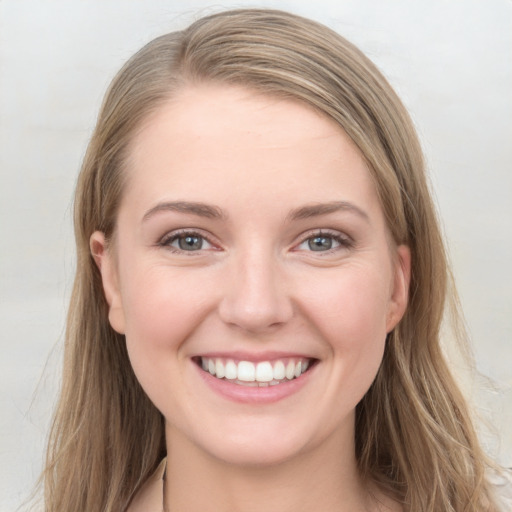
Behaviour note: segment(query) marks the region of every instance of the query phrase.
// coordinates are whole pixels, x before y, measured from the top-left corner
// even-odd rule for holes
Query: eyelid
[[[177,253],[186,253],[191,255],[205,251],[217,250],[222,250],[221,244],[210,234],[198,228],[180,228],[168,232],[159,239],[156,245],[172,250]],[[339,246],[325,251],[318,251],[318,255],[333,253],[339,250],[348,249],[352,248],[355,244],[353,238],[343,232],[336,230],[322,228],[324,229],[312,229],[300,235],[291,247],[291,251],[300,251],[299,246],[311,239],[317,237],[328,237],[338,242]],[[197,236],[202,238],[213,247],[206,249],[200,249],[196,251],[184,251],[173,247],[169,244],[180,237],[185,235],[192,236]],[[314,251],[303,251],[306,252],[316,252]]]
[[[179,228],[171,231],[162,236],[157,243],[157,245],[168,249],[178,253],[186,253],[191,255],[205,251],[217,250],[221,250],[221,246],[214,238],[211,234],[205,232],[201,229],[195,228]],[[170,243],[182,236],[197,236],[203,238],[206,242],[212,246],[211,248],[194,251],[185,251],[172,247]]]
[[[325,251],[317,251],[319,256],[335,252],[339,250],[352,248],[354,245],[354,240],[350,236],[343,232],[337,230],[327,229],[314,229],[304,233],[299,237],[299,241],[293,245],[292,250],[295,251],[299,251],[298,247],[306,242],[310,239],[317,237],[329,237],[339,243],[339,247],[332,248]],[[304,251],[307,252],[316,252],[314,251]]]

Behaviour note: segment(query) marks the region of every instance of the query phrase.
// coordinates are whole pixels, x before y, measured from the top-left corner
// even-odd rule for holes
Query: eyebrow
[[[308,205],[292,210],[288,216],[288,220],[302,220],[334,213],[341,211],[347,211],[356,214],[367,222],[370,221],[368,214],[363,210],[357,206],[347,201],[335,201],[331,202]]]
[[[200,217],[216,219],[222,219],[226,218],[225,213],[218,207],[199,202],[179,201],[173,201],[171,202],[163,202],[156,205],[145,213],[142,220],[145,221],[159,212],[169,211],[196,215]]]
[[[143,221],[147,220],[151,217],[160,212],[169,211],[195,215],[201,217],[213,219],[226,219],[227,217],[224,211],[215,206],[200,202],[178,201],[164,202],[158,204],[146,212],[143,217]],[[288,221],[302,220],[335,213],[339,211],[347,211],[355,214],[369,222],[369,217],[366,212],[350,202],[342,201],[333,201],[333,202],[313,204],[300,207],[291,211],[287,217]]]

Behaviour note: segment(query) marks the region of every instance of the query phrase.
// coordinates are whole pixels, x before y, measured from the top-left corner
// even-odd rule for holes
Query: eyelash
[[[325,254],[330,254],[342,249],[349,249],[353,248],[354,244],[353,240],[349,237],[338,232],[322,230],[319,230],[307,233],[302,237],[300,242],[294,246],[293,250],[298,251],[300,246],[316,238],[319,239],[321,238],[330,239],[339,244],[337,247],[316,251],[312,249],[306,252]],[[189,251],[171,246],[172,243],[188,237],[195,237],[200,239],[218,250],[218,245],[211,241],[209,237],[196,230],[183,229],[168,234],[161,239],[158,245],[167,249],[174,253],[192,255],[206,249],[201,248],[197,250],[191,250]]]
[[[343,249],[350,249],[354,247],[354,241],[349,237],[336,231],[320,230],[306,233],[298,244],[295,245],[296,248],[315,239],[325,238],[326,239],[330,239],[339,244],[337,247],[331,248],[324,251],[315,251],[311,249],[306,252],[318,253],[319,256],[326,254],[331,254]]]
[[[182,229],[168,234],[164,236],[158,244],[159,246],[164,247],[174,253],[192,255],[195,253],[199,252],[203,249],[189,251],[174,247],[171,244],[176,241],[190,237],[196,237],[207,243],[213,247],[217,245],[212,242],[208,237],[201,233],[195,230],[186,229]]]

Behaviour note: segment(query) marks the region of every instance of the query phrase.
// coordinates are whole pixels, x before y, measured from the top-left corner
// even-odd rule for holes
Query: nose
[[[275,258],[258,251],[251,254],[240,255],[236,262],[229,266],[229,275],[223,285],[223,295],[219,307],[219,315],[225,323],[251,333],[264,333],[288,322],[293,317],[293,305],[287,289],[287,281]]]

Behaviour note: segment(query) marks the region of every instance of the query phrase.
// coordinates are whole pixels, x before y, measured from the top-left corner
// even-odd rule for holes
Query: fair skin
[[[386,337],[399,321],[406,308],[410,261],[409,250],[392,243],[371,177],[357,148],[336,124],[299,103],[255,94],[243,88],[199,84],[186,88],[149,117],[134,138],[127,167],[127,183],[120,207],[113,246],[108,248],[100,231],[91,236],[91,250],[101,271],[113,329],[124,334],[132,366],[144,390],[165,418],[168,455],[166,489],[167,509],[184,511],[337,511],[400,510],[397,505],[363,483],[358,475],[354,450],[354,409],[370,386],[382,360]]]

